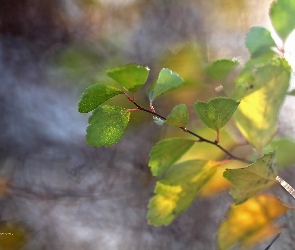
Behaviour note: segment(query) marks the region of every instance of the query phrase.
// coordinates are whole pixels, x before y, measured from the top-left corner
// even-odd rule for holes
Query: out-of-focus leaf
[[[97,108],[89,118],[89,125],[86,131],[87,132],[86,136],[86,140],[89,145],[98,147],[105,146],[109,146],[116,143],[121,139],[129,121],[130,116],[130,112],[128,112],[125,108],[114,106],[105,105]]]
[[[197,114],[204,124],[215,131],[220,131],[229,120],[230,119],[237,108],[239,104],[239,102],[229,98],[218,97],[218,98],[211,99],[208,103],[206,103],[199,101],[194,103],[194,107]]]
[[[192,140],[180,138],[169,138],[171,139],[167,139],[159,141],[152,149],[150,153],[150,159],[148,164],[151,168],[151,171],[154,176],[161,177],[164,172],[173,164],[185,153],[187,152],[194,143],[194,141]]]
[[[183,79],[177,74],[168,69],[165,69],[165,68],[161,70],[154,88],[152,96],[151,101],[155,100],[156,98],[164,94],[181,86],[183,82]]]
[[[281,137],[283,138],[276,138],[269,144],[263,149],[263,153],[267,153],[275,150],[276,151],[276,155],[277,165],[279,167],[287,166],[293,163],[295,163],[295,154],[292,152],[295,152],[295,143],[294,139],[286,137]]]
[[[21,224],[13,221],[1,221],[0,224],[0,249],[3,250],[18,250],[23,248],[26,243],[28,239],[28,237],[24,228]]]
[[[295,96],[295,89],[292,90],[288,93],[288,95]]]
[[[175,218],[189,207],[198,195],[203,186],[214,174],[217,169],[218,162],[195,160],[185,162],[172,166],[167,172],[166,177],[157,182],[155,189],[155,196],[151,199],[147,216],[149,223],[156,226],[165,225],[169,225]]]
[[[235,59],[231,60],[227,59],[223,59],[215,61],[209,65],[205,68],[205,72],[206,72],[208,76],[214,80],[222,80],[238,65],[238,61]]]
[[[213,196],[229,190],[229,189],[233,187],[233,184],[223,177],[223,174],[226,168],[235,169],[245,166],[245,163],[243,163],[239,161],[228,161],[230,162],[223,163],[221,162],[222,165],[218,166],[218,168],[215,174],[214,175],[203,187],[200,194],[203,197],[211,197]]]
[[[276,167],[275,152],[272,152],[265,155],[252,164],[238,169],[228,169],[223,173],[224,177],[235,185],[229,192],[233,198],[235,204],[240,204],[244,202],[252,196],[256,194],[260,191],[270,186],[276,182],[277,171]]]
[[[159,126],[161,126],[165,124],[165,120],[162,119],[155,116],[153,116],[153,119],[155,123]]]
[[[280,232],[281,227],[273,224],[274,220],[281,216],[291,208],[284,204],[277,198],[269,195],[261,194],[253,197],[244,203],[238,206],[232,205],[227,213],[227,217],[219,226],[217,239],[219,248],[221,250],[227,250],[236,244],[253,249],[253,246],[266,239]]]
[[[235,92],[233,97],[237,100],[242,100],[234,116],[237,126],[245,138],[259,151],[269,143],[277,129],[277,118],[280,107],[287,91],[289,85],[291,69],[286,60],[282,58],[275,58],[262,67],[258,68],[256,72],[253,73],[252,78],[248,75],[248,77],[243,79],[237,83]]]
[[[122,85],[125,90],[132,92],[136,92],[146,81],[148,77],[149,73],[149,68],[133,63],[134,64],[123,65],[125,66],[114,68],[116,69],[108,70],[107,72],[107,76],[108,76]]]
[[[86,89],[86,92],[82,95],[81,99],[78,104],[78,111],[81,113],[87,113],[93,110],[106,101],[119,94],[123,94],[123,91],[120,90],[116,88],[102,84],[94,84]]]
[[[246,45],[250,52],[252,56],[258,55],[267,51],[272,50],[270,49],[276,45],[271,35],[270,31],[263,27],[253,27],[249,32],[247,35],[246,40]]]
[[[270,17],[273,25],[276,31],[280,37],[284,40],[286,40],[286,39],[295,28],[295,1],[291,0],[276,0],[272,5],[270,9]]]
[[[168,116],[165,122],[166,123],[173,126],[180,127],[185,126],[187,123],[189,119],[189,115],[188,110],[185,104],[180,104],[176,106],[175,106],[172,111]]]

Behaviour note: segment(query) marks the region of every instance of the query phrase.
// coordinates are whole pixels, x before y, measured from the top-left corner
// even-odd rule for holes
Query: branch
[[[190,134],[198,138],[199,139],[198,142],[205,142],[216,146],[217,147],[229,156],[229,158],[243,162],[247,163],[251,163],[253,162],[249,161],[246,159],[236,156],[232,154],[227,150],[220,145],[219,145],[217,141],[212,141],[205,138],[189,130],[185,127],[178,127],[181,129],[185,132]],[[139,104],[135,102],[134,98],[130,98],[125,92],[125,94],[128,100],[132,102],[137,108],[137,109],[153,115],[163,120],[165,120],[167,119],[163,116],[159,114],[154,111],[149,110],[140,106]]]

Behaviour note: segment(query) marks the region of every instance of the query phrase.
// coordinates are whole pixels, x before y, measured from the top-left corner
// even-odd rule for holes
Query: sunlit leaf
[[[272,185],[276,182],[277,171],[276,167],[275,152],[271,152],[258,159],[256,162],[245,167],[240,168],[236,169],[228,169],[223,173],[224,177],[235,185],[230,191],[230,193],[234,200],[235,204],[241,204],[249,198],[264,189]]]
[[[287,166],[293,163],[295,163],[295,154],[292,152],[295,152],[295,143],[294,139],[286,137],[281,137],[283,138],[275,138],[275,139],[271,141],[271,143],[267,145],[267,147],[263,149],[263,152],[266,153],[276,150],[276,154],[277,166],[280,167]]]
[[[291,208],[284,204],[280,200],[272,196],[261,194],[253,197],[244,203],[238,206],[232,205],[227,213],[227,217],[219,226],[217,239],[219,248],[221,250],[226,250],[235,245],[250,247],[253,249],[253,246],[264,240],[277,234],[281,229],[281,227],[273,224],[274,220],[281,216]]]
[[[206,72],[208,76],[214,80],[222,80],[238,65],[238,61],[234,59],[235,60],[224,59],[219,60],[215,61],[209,65],[205,68],[205,72]]]
[[[187,123],[189,119],[189,115],[188,110],[185,104],[180,104],[176,106],[175,106],[172,111],[168,116],[165,122],[166,123],[173,126],[180,127],[185,126]]]
[[[283,101],[289,85],[291,69],[286,60],[282,58],[277,58],[272,60],[264,66],[257,69],[257,71],[253,73],[252,77],[245,78],[236,84],[236,90],[234,94],[234,98],[242,101],[234,115],[237,126],[245,138],[259,151],[269,143],[277,129],[277,118],[280,107]]]
[[[216,131],[219,131],[229,120],[230,119],[237,108],[239,104],[239,102],[229,98],[218,97],[218,98],[211,99],[208,103],[206,103],[199,101],[194,103],[194,107],[197,114],[204,124],[210,128]]]
[[[217,169],[216,166],[219,165],[215,162],[211,161],[194,160],[185,162],[172,166],[167,172],[166,177],[157,182],[155,189],[155,196],[151,199],[147,216],[149,223],[156,226],[165,225],[169,225],[175,218],[189,207],[197,196],[203,186],[214,174]]]
[[[106,101],[119,94],[123,94],[123,91],[119,90],[119,89],[101,84],[94,84],[86,89],[86,91],[82,96],[80,101],[78,104],[78,111],[82,113],[87,113],[93,110]]]
[[[117,142],[121,139],[129,121],[130,116],[130,112],[128,112],[125,108],[114,106],[105,105],[97,108],[89,118],[89,125],[86,131],[87,132],[86,136],[86,140],[89,145],[98,147],[103,146],[109,146]]]
[[[151,168],[151,171],[153,175],[159,177],[173,164],[185,153],[187,152],[194,143],[194,141],[193,140],[178,138],[169,138],[171,139],[167,139],[159,141],[152,149],[150,153],[150,159],[148,164]]]
[[[125,66],[114,68],[116,69],[108,70],[107,72],[107,76],[108,76],[122,85],[125,90],[132,92],[136,92],[146,81],[148,77],[149,73],[149,68],[133,63],[134,64],[123,65]]]
[[[0,249],[3,250],[16,250],[23,249],[24,246],[28,240],[28,236],[25,229],[20,223],[12,221],[1,221],[0,224]]]
[[[294,30],[295,26],[295,1],[293,0],[276,0],[272,5],[270,9],[270,17],[273,25],[276,31],[280,37],[284,40],[288,37],[290,33]]]
[[[177,74],[168,69],[165,69],[165,68],[161,70],[154,88],[151,100],[153,101],[154,100],[158,97],[164,94],[181,86],[183,82],[183,79]]]
[[[246,45],[250,52],[252,56],[258,55],[270,50],[270,49],[276,45],[271,35],[270,31],[263,27],[253,27],[249,32],[247,35],[246,40]]]

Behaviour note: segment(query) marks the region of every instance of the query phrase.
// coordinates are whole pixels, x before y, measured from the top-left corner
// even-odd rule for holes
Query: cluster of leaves
[[[226,161],[196,159],[185,161],[179,161],[184,154],[196,143],[200,142],[212,144],[227,154],[229,160],[237,160],[247,164],[239,168],[227,168],[222,175],[234,185],[229,192],[235,203],[228,211],[227,219],[222,222],[218,230],[218,245],[220,249],[227,249],[236,244],[249,245],[255,244],[260,240],[278,233],[282,227],[273,224],[273,220],[279,217],[291,208],[275,197],[258,193],[276,183],[278,167],[295,162],[294,157],[284,157],[285,147],[294,148],[295,144],[292,140],[284,138],[274,138],[278,125],[277,116],[288,89],[290,80],[291,69],[287,61],[284,57],[284,48],[279,48],[273,39],[269,30],[262,27],[253,27],[246,37],[246,44],[251,56],[242,69],[236,80],[235,90],[230,97],[217,97],[206,102],[196,101],[193,106],[196,114],[205,125],[216,133],[216,139],[212,141],[186,128],[189,121],[189,111],[185,104],[176,105],[167,117],[158,114],[153,105],[154,101],[170,91],[176,89],[182,85],[184,81],[177,73],[165,68],[161,70],[154,86],[149,95],[149,108],[142,107],[135,100],[135,94],[147,81],[149,74],[149,68],[133,63],[107,71],[107,75],[121,85],[121,89],[98,83],[89,87],[83,95],[78,105],[79,112],[84,113],[93,112],[89,119],[89,125],[87,129],[86,140],[89,145],[96,146],[109,146],[116,143],[121,139],[128,124],[131,114],[136,111],[141,111],[151,114],[155,122],[159,125],[165,124],[179,128],[191,137],[165,139],[158,142],[151,150],[149,164],[152,174],[160,179],[156,184],[154,197],[150,200],[147,216],[149,223],[156,226],[168,225],[180,214],[188,208]],[[237,127],[246,140],[258,152],[259,158],[252,162],[234,155],[220,145],[220,131],[233,116]],[[295,2],[291,0],[278,0],[272,4],[270,11],[270,17],[275,30],[284,43],[295,26]],[[239,63],[235,60],[222,59],[211,63],[204,70],[209,78],[219,80],[225,78]],[[103,104],[108,100],[122,93],[134,106],[129,109],[117,106]]]

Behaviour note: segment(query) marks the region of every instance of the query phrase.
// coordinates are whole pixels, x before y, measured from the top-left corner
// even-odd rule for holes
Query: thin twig
[[[254,163],[246,159],[236,156],[232,154],[227,150],[220,145],[219,145],[217,141],[212,141],[205,138],[189,130],[185,127],[178,127],[181,129],[185,132],[190,134],[198,138],[199,139],[198,142],[205,142],[214,145],[224,152],[225,153],[232,159],[247,163]],[[151,114],[163,120],[165,120],[167,119],[163,116],[155,112],[142,107],[137,103],[135,101],[133,98],[127,97],[129,96],[125,93],[126,96],[128,100],[132,102],[138,109]]]

